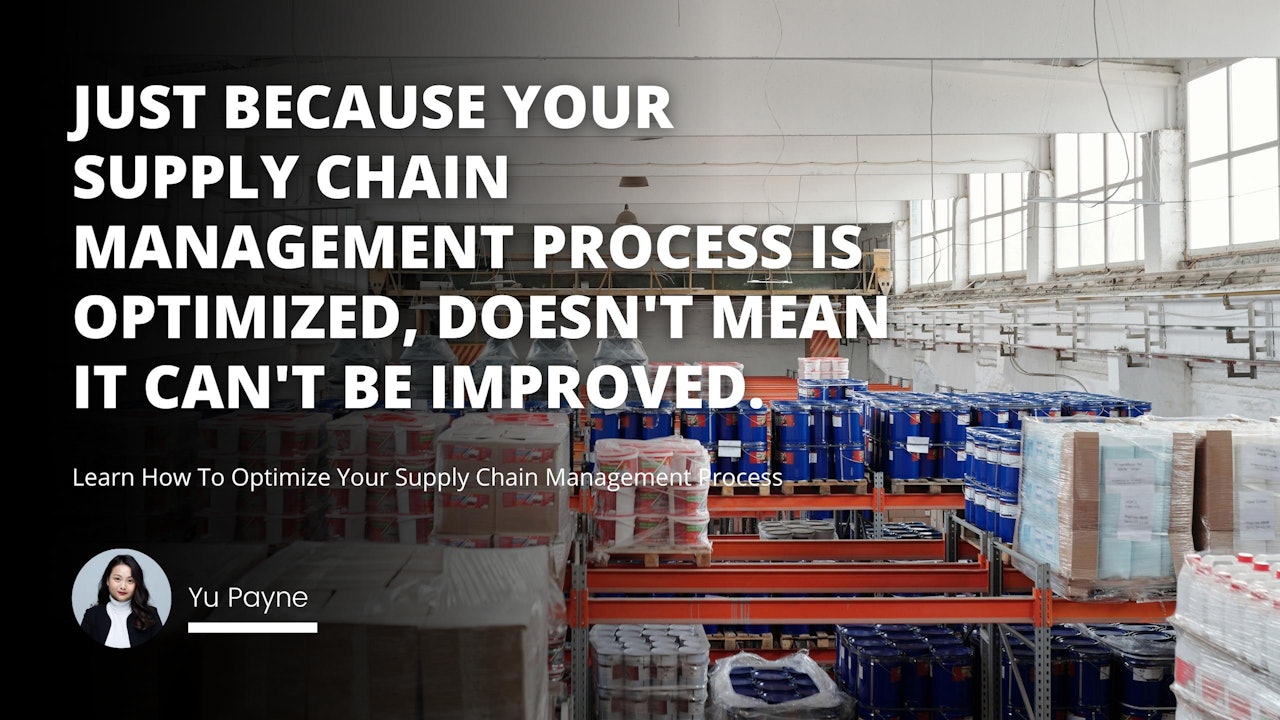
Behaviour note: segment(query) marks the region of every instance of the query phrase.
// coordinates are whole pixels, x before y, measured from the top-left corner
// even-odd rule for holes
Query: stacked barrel
[[[961,626],[940,626],[886,625],[838,625],[836,672],[839,683],[857,701],[857,717],[861,720],[906,717],[930,717],[940,720],[965,720],[977,716],[978,704],[974,675],[975,653],[961,638]]]
[[[887,478],[899,480],[959,480],[965,477],[968,465],[967,432],[970,427],[993,428],[1019,431],[1024,417],[1051,417],[1081,415],[1105,417],[1135,417],[1150,412],[1149,402],[1077,392],[970,393],[936,394],[896,393],[868,393],[870,420],[866,453],[873,470],[883,472]]]
[[[854,482],[865,479],[865,381],[850,379],[834,380],[801,380],[798,385],[799,400],[795,402],[781,401],[772,403],[774,441],[771,461],[784,482],[790,481],[827,480]]]

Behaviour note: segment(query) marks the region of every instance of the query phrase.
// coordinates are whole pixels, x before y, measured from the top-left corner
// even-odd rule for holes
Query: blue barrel
[[[868,381],[859,379],[843,379],[840,383],[844,392],[844,397],[848,398],[859,393],[864,393],[868,391],[869,387]]]
[[[757,408],[752,408],[748,402],[741,402],[738,407],[738,439],[745,443],[768,442],[768,408],[764,406]]]
[[[918,407],[904,405],[902,406],[894,406],[886,411],[886,431],[883,437],[888,443],[905,443],[908,437],[917,436],[928,436],[922,427],[922,416],[927,415]],[[927,421],[927,416],[923,420]]]
[[[905,444],[894,444],[888,448],[887,457],[888,473],[891,478],[906,480],[920,479],[920,454],[908,451]]]
[[[1013,542],[1019,507],[1017,495],[1000,492],[997,495],[999,507],[996,523],[996,531],[1001,541],[1007,544]]]
[[[695,440],[704,445],[712,444],[716,441],[715,426],[715,412],[705,402],[701,407],[681,410],[681,432],[684,437]]]
[[[658,408],[644,408],[639,413],[641,424],[641,439],[648,440],[669,437],[674,435],[674,404],[668,401],[663,401]]]
[[[810,464],[809,459],[809,447],[805,445],[783,445],[779,454],[780,470],[783,481],[809,481]]]
[[[974,707],[973,678],[973,650],[963,645],[957,646],[939,647],[935,645],[932,652],[931,667],[931,694],[933,706],[943,711],[972,712]]]
[[[1067,683],[1066,702],[1067,706],[1074,710],[1081,710],[1108,707],[1111,690],[1111,652],[1103,645],[1085,637],[1063,638],[1062,645],[1067,648]]]
[[[864,462],[865,458],[865,453],[861,445],[840,445],[835,448],[835,472],[837,480],[848,482],[857,482],[865,479],[866,475]]]
[[[735,456],[731,457],[723,454],[718,454],[716,461],[716,473],[721,479],[728,478],[736,479],[739,468],[739,458]]]
[[[930,479],[940,477],[938,476],[941,455],[940,448],[936,446],[930,446],[927,451],[919,453],[919,478]]]
[[[827,480],[832,479],[831,464],[831,452],[829,447],[825,445],[811,445],[809,452],[810,469],[809,472],[809,479],[814,480]]]
[[[1007,440],[999,445],[999,464],[997,468],[997,487],[1002,492],[1017,495],[1019,491],[1019,484],[1021,464],[1021,445],[1020,441]]]
[[[930,675],[930,665],[932,650],[930,645],[922,640],[895,642],[895,646],[904,657],[902,676],[902,700],[904,708],[908,710],[924,710],[931,707]]]
[[[639,401],[628,401],[626,409],[621,412],[620,423],[620,428],[623,439],[641,439],[642,423],[640,412],[643,408]]]
[[[860,445],[864,442],[863,433],[863,410],[860,403],[852,402],[831,403],[828,408],[831,444],[836,445]]]
[[[591,406],[589,413],[591,425],[588,435],[589,443],[589,450],[594,450],[596,442],[601,439],[617,439],[621,437],[621,421],[625,414],[616,410],[605,410]]]
[[[856,690],[855,694],[860,706],[879,711],[900,711],[903,705],[902,686],[902,670],[905,658],[895,647],[858,646]]]
[[[963,444],[966,439],[966,434],[971,422],[971,408],[964,404],[943,404],[939,410],[939,417],[938,440],[944,444]]]
[[[813,403],[806,407],[810,419],[809,442],[810,446],[828,446],[832,444],[831,423],[831,405],[827,403]]]
[[[987,492],[985,488],[981,486],[975,486],[974,490],[973,509],[973,514],[970,522],[984,532],[990,532],[990,525],[988,521],[986,505],[987,497]]]
[[[801,400],[815,400],[822,399],[825,393],[825,389],[819,380],[811,379],[801,379],[797,381],[797,397]]]
[[[1164,626],[1156,624],[1144,623],[1119,623],[1114,625],[1094,628],[1095,632],[1104,628],[1108,627],[1123,631],[1128,634],[1143,633],[1154,633],[1164,631]]]
[[[920,635],[927,640],[940,637],[956,637],[956,631],[951,627],[943,625],[932,625],[928,626],[922,626],[918,628]]]
[[[1016,677],[1021,679],[1021,687],[1025,688],[1028,698],[1034,699],[1034,649],[1024,644],[1011,644],[1012,658],[1006,653],[1002,653],[1001,682],[1001,701],[1004,708],[1006,720],[1031,720],[1022,696]]]
[[[951,636],[942,636],[928,637],[927,640],[936,652],[940,649],[946,648],[963,647],[967,647],[962,639],[957,636],[953,635]]]
[[[766,443],[744,443],[741,447],[742,451],[738,466],[739,475],[748,482],[760,482],[769,471],[769,457]]]
[[[1169,655],[1142,655],[1126,652],[1119,655],[1122,664],[1120,702],[1128,708],[1145,709],[1172,707],[1174,703],[1170,687],[1172,682],[1175,659],[1172,653],[1173,643],[1167,643],[1169,647]]]
[[[809,407],[798,403],[786,402],[778,402],[773,404],[772,409],[775,426],[775,442],[785,445],[810,445],[811,427],[813,422]]]
[[[975,449],[977,456],[975,467],[977,472],[976,479],[982,485],[992,488],[998,487],[998,460],[999,456],[997,440],[990,437],[977,441]]]
[[[964,444],[958,445],[945,445],[935,448],[940,453],[940,460],[938,464],[938,477],[949,479],[960,479],[964,477],[965,464],[967,457]]]
[[[716,441],[730,441],[739,439],[738,428],[738,408],[736,407],[720,408],[715,410],[715,435]]]
[[[1126,410],[1127,417],[1135,417],[1150,414],[1152,410],[1152,403],[1147,401],[1129,401]]]
[[[964,473],[966,477],[976,479],[977,475],[975,466],[976,458],[976,450],[977,442],[975,433],[970,433],[965,443],[964,448],[965,457],[964,460]]]
[[[881,636],[895,645],[906,643],[914,643],[921,642],[922,638],[914,628],[909,629],[881,631]]]

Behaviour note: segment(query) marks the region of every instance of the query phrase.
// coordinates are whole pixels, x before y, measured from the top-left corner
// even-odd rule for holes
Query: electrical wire
[[[1074,382],[1081,387],[1084,392],[1089,392],[1088,388],[1078,379],[1064,373],[1040,373],[1025,371],[1018,363],[1016,357],[1009,358],[1011,364],[1015,370],[1024,375],[1036,377],[1065,378]]]
[[[1126,163],[1125,168],[1125,176],[1120,185],[1128,181],[1132,162],[1127,145],[1113,113],[1110,100],[1101,73],[1100,45],[1097,24],[1098,17],[1097,6],[1097,0],[1092,0],[1092,24],[1095,49],[1095,69],[1098,82],[1101,89],[1108,114],[1113,126],[1120,138],[1125,154]],[[1114,195],[1119,190],[1119,186],[1101,202],[1110,201]],[[1104,137],[1104,154],[1105,152],[1105,135]]]

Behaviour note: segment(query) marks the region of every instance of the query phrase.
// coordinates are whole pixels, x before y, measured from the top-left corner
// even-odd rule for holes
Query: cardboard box
[[[1178,563],[1193,547],[1191,530],[1197,436],[1127,419],[1069,420],[1029,419],[1024,426],[1023,473],[1016,547],[1033,560],[1051,564],[1053,591],[1073,599],[1107,598],[1148,599],[1166,597],[1174,591]],[[1035,568],[1019,561],[1020,570],[1034,575]]]
[[[491,490],[444,491],[436,494],[435,519],[435,532],[447,534],[485,535],[493,533],[496,504],[496,496]]]
[[[1223,427],[1224,423],[1216,423],[1201,433],[1197,450],[1193,533],[1196,550],[1221,554],[1241,552],[1270,553],[1277,549],[1280,530],[1280,470],[1277,466],[1277,457],[1280,453],[1280,429],[1268,423],[1256,423],[1234,430]],[[1237,468],[1237,457],[1242,463]]]
[[[277,717],[303,720],[359,718],[423,719],[481,717],[508,720],[539,720],[545,717],[548,697],[547,655],[550,617],[563,617],[563,599],[550,571],[549,549],[477,550],[386,544],[293,543],[232,583],[247,588],[300,589],[305,582],[312,599],[305,608],[262,615],[261,610],[219,610],[210,620],[311,620],[320,623],[320,633],[307,636],[227,636],[206,644],[202,694],[205,717]]]

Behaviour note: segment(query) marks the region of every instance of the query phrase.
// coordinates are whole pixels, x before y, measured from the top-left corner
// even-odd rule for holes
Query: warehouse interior
[[[486,1],[466,4],[402,3],[358,13],[340,3],[235,3],[101,19],[115,47],[71,64],[69,83],[352,87],[470,85],[489,87],[485,128],[219,129],[218,107],[202,107],[197,131],[95,135],[85,144],[123,154],[300,156],[284,199],[240,200],[220,195],[76,208],[75,222],[272,226],[513,226],[504,267],[256,270],[146,276],[154,292],[370,294],[394,298],[402,326],[439,334],[440,296],[537,298],[691,295],[681,337],[660,312],[641,317],[634,344],[588,336],[559,346],[584,373],[603,364],[738,363],[748,391],[769,402],[767,467],[798,483],[771,489],[704,487],[700,531],[682,544],[672,498],[666,542],[649,543],[613,494],[561,489],[544,544],[473,564],[447,538],[503,537],[502,527],[444,523],[444,490],[362,509],[358,525],[273,525],[292,511],[208,497],[176,551],[172,517],[108,535],[100,510],[88,508],[80,542],[147,548],[170,568],[174,619],[234,621],[248,616],[180,603],[195,549],[234,546],[237,560],[201,559],[226,582],[327,587],[327,609],[272,617],[333,622],[332,645],[164,645],[156,653],[199,653],[206,679],[185,679],[151,703],[201,716],[577,718],[683,720],[755,718],[1160,718],[1271,717],[1280,711],[1280,471],[1280,79],[1280,5],[1258,0],[1225,8],[1187,1],[808,3],[790,1],[512,4]],[[984,407],[1018,394],[1056,403],[1053,416],[1107,397],[1113,422],[1095,432],[1031,421],[1020,428],[1023,511],[1005,533],[975,519],[973,464],[951,476],[872,457],[902,439],[871,424],[899,412],[942,412],[967,397],[962,425],[985,426]],[[535,225],[664,228],[675,226],[786,226],[796,261],[786,270],[629,268],[532,267]],[[402,171],[411,157],[506,157],[506,197],[333,199],[316,192],[323,159],[366,154]],[[887,303],[884,337],[713,339],[713,301],[783,295],[803,310],[818,297]],[[558,129],[548,115],[573,111],[572,101],[536,107],[522,129],[497,87],[665,88],[670,126]],[[796,410],[815,397],[858,403],[858,476],[843,477],[837,460],[798,479],[781,450],[787,412],[836,432],[831,411]],[[333,364],[333,340],[203,340],[164,345],[158,335],[152,359],[213,364]],[[634,454],[618,413],[587,409],[522,436],[567,468],[599,469],[601,451]],[[205,410],[158,422],[200,449],[183,463],[245,465],[244,429],[258,420]],[[442,448],[494,441],[504,423],[538,427],[527,415],[476,426],[420,406],[405,423],[428,434],[429,469],[454,468]],[[1074,556],[1067,549],[1116,531],[1136,544],[1164,537],[1166,572],[1140,577],[1137,550],[1119,582],[1106,583],[1105,550]],[[1133,461],[1153,504],[1137,537],[1097,499],[1131,493],[1098,491],[1119,456]],[[961,638],[968,655],[926,654],[913,686],[909,652],[859,646],[860,628],[910,627],[903,649],[940,627]],[[339,436],[345,463],[373,448],[374,419],[330,405],[318,456],[337,466]],[[698,433],[719,416],[665,408],[668,434],[703,444],[702,467],[748,451],[748,437]],[[329,580],[337,567],[401,601],[413,583],[430,576],[431,620],[395,602],[374,613]],[[811,267],[815,229],[855,225],[863,262],[853,271]],[[525,330],[504,346],[479,330],[448,340],[449,366],[509,351],[518,364],[539,347]],[[337,668],[354,676],[382,672],[402,683],[394,692],[319,683]],[[1059,660],[1059,634],[1111,649],[1108,682],[1086,650]],[[503,668],[465,669],[472,642],[512,648]],[[384,340],[351,357],[381,365],[405,362],[399,342]],[[1233,706],[1176,666],[1236,680]],[[1169,652],[1157,662],[1125,642],[1140,633],[1166,633]],[[1099,451],[1090,491],[1078,485],[1085,457],[1130,430],[1125,452]],[[1033,447],[1045,468],[1047,506],[1028,502]],[[1220,491],[1238,534],[1207,534]],[[830,541],[775,525],[785,521],[831,523]],[[707,644],[709,668],[666,658]],[[632,678],[627,639],[650,653]],[[355,187],[360,175],[349,168],[326,178]],[[296,517],[311,517],[314,498],[298,496]],[[245,691],[214,696],[208,687],[229,681]],[[765,698],[765,676],[792,694]],[[262,168],[248,169],[246,183],[268,187]],[[1048,519],[1054,542],[1025,527]],[[152,519],[155,504],[120,502]],[[823,396],[836,378],[860,384]],[[245,512],[266,522],[246,536]],[[663,409],[633,407],[636,423]],[[1181,419],[1152,427],[1133,416]],[[623,523],[640,550],[622,548]],[[550,655],[529,637],[550,634]],[[333,112],[338,92],[314,106]]]

